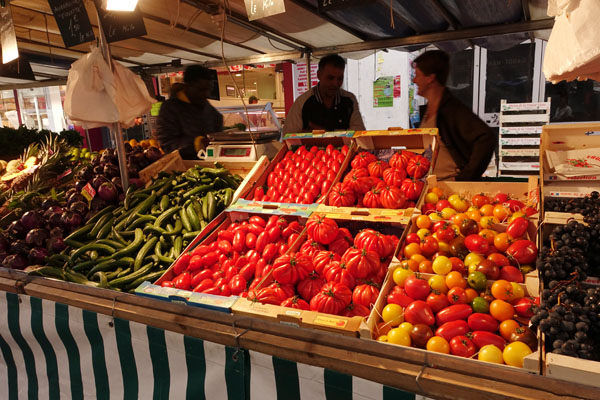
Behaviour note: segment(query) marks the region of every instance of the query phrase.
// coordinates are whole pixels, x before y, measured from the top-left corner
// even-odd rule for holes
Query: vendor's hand
[[[194,148],[196,152],[206,148],[206,143],[205,145],[206,138],[203,136],[197,136],[194,140]]]

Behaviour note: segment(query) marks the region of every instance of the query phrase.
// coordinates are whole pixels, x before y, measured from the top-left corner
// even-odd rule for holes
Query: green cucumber
[[[141,267],[144,259],[145,258],[147,253],[153,248],[158,241],[158,237],[154,236],[144,244],[140,251],[138,253],[136,257],[133,265],[133,269],[134,271],[138,271]]]

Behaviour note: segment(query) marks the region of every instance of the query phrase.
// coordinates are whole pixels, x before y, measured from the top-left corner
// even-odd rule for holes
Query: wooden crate
[[[139,173],[140,179],[145,183],[149,182],[149,181],[157,176],[161,172],[183,171],[186,170],[185,166],[178,150],[173,151],[173,152],[166,154],[160,159],[143,169]]]

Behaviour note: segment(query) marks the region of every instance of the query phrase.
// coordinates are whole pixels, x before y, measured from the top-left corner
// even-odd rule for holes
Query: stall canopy
[[[230,0],[225,2],[227,8],[223,52],[230,63],[261,63],[300,59],[310,53],[316,57],[331,52],[345,53],[350,57],[360,57],[375,49],[387,48],[414,50],[431,43],[447,51],[458,51],[474,44],[494,50],[504,49],[532,37],[536,31],[551,28],[554,20],[546,17],[547,0],[364,0],[349,3],[358,4],[341,9],[319,12],[318,0],[285,0],[286,12],[249,22],[243,0]],[[147,32],[144,36],[111,43],[113,57],[128,67],[153,73],[181,68],[176,59],[182,64],[201,63],[211,66],[222,65],[221,48],[222,0],[139,0],[139,6]],[[10,2],[20,53],[28,56],[37,80],[47,84],[54,80],[61,81],[65,79],[70,63],[89,51],[92,42],[66,48],[48,0],[12,0]],[[93,28],[98,37],[98,21],[93,1],[83,0]],[[0,84],[4,89],[15,81],[0,79]]]

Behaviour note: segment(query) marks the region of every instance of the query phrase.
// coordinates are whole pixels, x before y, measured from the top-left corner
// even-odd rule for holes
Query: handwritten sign
[[[66,47],[70,47],[95,40],[95,37],[83,0],[48,0],[62,37]]]
[[[318,0],[318,11],[323,12],[348,8],[355,6],[363,5],[374,2],[374,0]]]
[[[110,43],[137,37],[143,36],[147,34],[146,28],[140,11],[138,6],[133,12],[107,11],[102,6],[102,0],[94,0],[100,18],[100,22],[106,37],[107,42]]]
[[[245,2],[248,17],[249,21],[251,21],[262,18],[286,12],[285,7],[284,0],[244,0]]]

